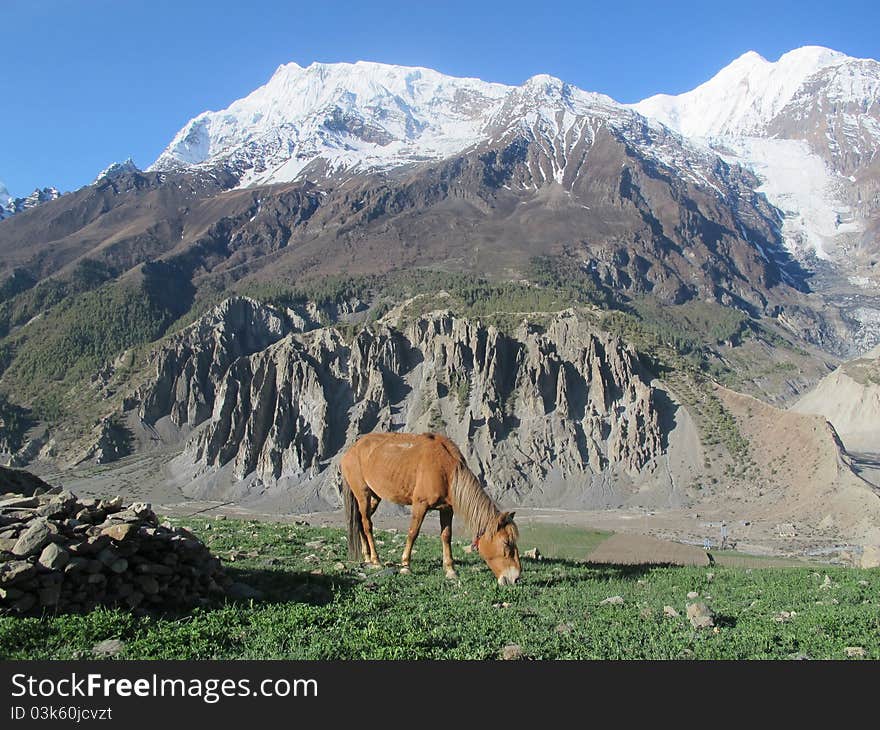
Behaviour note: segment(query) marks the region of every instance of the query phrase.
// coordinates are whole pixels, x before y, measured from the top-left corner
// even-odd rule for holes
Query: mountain
[[[141,171],[129,156],[125,161],[112,163],[97,175],[92,184],[97,183],[104,179],[118,176],[127,173],[137,173]]]
[[[203,113],[186,124],[152,166],[142,172],[130,161],[109,166],[92,184],[2,221],[0,231],[0,441],[11,463],[74,470],[96,480],[121,475],[199,498],[245,500],[272,508],[313,509],[335,506],[334,460],[357,435],[377,428],[445,430],[466,447],[471,461],[498,498],[527,504],[680,509],[710,505],[721,513],[781,520],[787,511],[831,541],[862,540],[880,512],[875,495],[859,479],[825,420],[780,410],[872,337],[869,305],[838,288],[839,302],[816,287],[844,271],[844,264],[804,257],[790,239],[792,216],[769,201],[763,168],[733,151],[735,144],[808,145],[808,140],[771,137],[793,102],[823,72],[850,64],[834,53],[810,54],[779,77],[752,57],[744,60],[738,76],[757,80],[717,125],[719,137],[691,137],[634,109],[545,75],[514,87],[451,77],[426,69],[366,63],[282,65],[265,86],[223,110]],[[787,432],[772,452],[791,467],[783,483],[778,464],[764,460],[765,442],[784,415]],[[805,450],[823,454],[819,471],[795,462]]]
[[[564,256],[584,269],[594,285],[679,302],[703,297],[763,314],[780,305],[802,286],[801,273],[780,246],[777,213],[754,191],[755,177],[606,97],[580,90],[550,76],[536,76],[518,88],[450,77],[425,69],[358,63],[281,67],[265,86],[220,112],[206,112],[188,123],[145,174],[132,171],[101,179],[54,210],[0,229],[0,252],[7,250],[17,265],[50,275],[84,257],[97,258],[115,268],[128,268],[158,255],[179,262],[202,278],[272,276],[299,278],[341,272],[380,273],[401,267],[431,266],[522,278],[536,256]]]
[[[223,165],[239,174],[242,185],[290,181],[304,175],[310,164],[320,159],[329,173],[352,169],[384,169],[429,159],[440,159],[460,151],[480,139],[486,116],[509,91],[507,87],[472,79],[454,79],[428,69],[360,62],[353,64],[313,64],[305,69],[294,63],[281,66],[267,84],[221,111],[203,113],[185,125],[150,169],[160,170]]]
[[[12,198],[4,184],[0,180],[0,221],[9,214],[10,204],[12,202]]]
[[[819,414],[832,424],[847,448],[857,452],[866,452],[876,457],[880,450],[880,345],[859,357],[845,362],[822,380],[816,387],[801,398],[792,406],[792,410],[802,413]]]
[[[14,198],[9,194],[7,189],[0,182],[0,220],[8,218],[17,213],[31,209],[46,202],[55,200],[62,195],[56,188],[52,187],[37,189],[25,198]]]
[[[794,252],[836,262],[852,275],[880,282],[878,269],[880,213],[880,63],[872,59],[856,59],[826,48],[810,46],[788,52],[772,63],[754,52],[745,53],[701,86],[677,96],[657,95],[635,104],[633,108],[754,171],[763,182],[759,189],[784,215],[783,233],[787,246]]]

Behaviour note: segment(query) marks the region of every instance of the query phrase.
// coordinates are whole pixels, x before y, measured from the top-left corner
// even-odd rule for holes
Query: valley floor
[[[516,510],[519,523],[552,525],[624,534],[649,535],[663,540],[703,547],[707,544],[715,552],[721,547],[723,524],[730,545],[742,554],[787,559],[789,565],[794,560],[821,560],[834,563],[857,564],[860,547],[810,532],[799,533],[796,526],[766,518],[759,513],[749,513],[747,508],[720,500],[717,507],[709,505],[671,509],[622,508],[618,509],[580,510],[504,506]],[[238,503],[190,499],[166,480],[164,469],[167,454],[154,453],[129,457],[109,466],[90,465],[59,472],[45,464],[32,470],[51,484],[61,484],[83,498],[121,494],[126,503],[140,501],[152,504],[157,513],[177,517],[223,515],[227,517],[286,523],[303,521],[318,527],[344,526],[342,511],[300,514],[266,510]],[[406,530],[409,524],[409,508],[383,503],[374,517],[378,528]],[[880,454],[852,455],[857,474],[880,490]],[[429,513],[425,526],[426,535],[439,531],[437,513]],[[465,526],[456,521],[452,529],[460,536]],[[573,557],[584,560],[585,553]]]
[[[808,658],[815,659],[880,658],[880,571],[821,566],[757,570],[734,567],[656,567],[641,565],[599,565],[558,557],[524,561],[523,580],[515,587],[499,588],[481,559],[465,552],[461,539],[453,544],[460,580],[446,580],[441,569],[439,540],[428,532],[417,542],[412,575],[400,575],[392,565],[374,572],[346,562],[344,531],[299,523],[211,518],[174,519],[196,532],[224,562],[234,578],[262,592],[261,600],[224,603],[182,615],[157,616],[119,610],[98,610],[84,616],[0,617],[0,658],[57,659],[94,656],[93,647],[109,639],[119,640],[119,657],[129,659],[493,659],[505,654],[528,659],[767,659]],[[524,523],[522,548],[534,537],[580,551],[604,538],[604,534],[557,527],[555,535]],[[405,536],[399,529],[378,532],[379,550],[387,560],[398,556]],[[694,629],[686,614],[688,603],[703,602],[714,615],[714,627]]]

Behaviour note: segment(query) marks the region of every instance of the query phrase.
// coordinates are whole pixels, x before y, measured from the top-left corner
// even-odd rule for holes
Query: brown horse
[[[474,474],[469,470],[459,449],[446,437],[435,434],[374,433],[363,436],[344,453],[340,465],[344,483],[343,489],[348,522],[349,555],[353,558],[364,558],[374,566],[380,565],[372,532],[372,516],[382,499],[412,506],[412,517],[402,558],[402,572],[409,572],[411,551],[426,513],[429,509],[439,510],[440,516],[443,565],[448,578],[455,578],[451,547],[451,526],[453,513],[461,516],[474,531],[473,545],[496,576],[499,585],[516,583],[522,573],[516,542],[518,535],[513,513],[501,512],[486,494]]]

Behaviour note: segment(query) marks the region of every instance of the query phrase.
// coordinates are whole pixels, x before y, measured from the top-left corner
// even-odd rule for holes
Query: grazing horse
[[[402,572],[409,572],[411,551],[428,509],[439,509],[440,517],[443,565],[448,578],[456,578],[451,549],[451,528],[453,513],[462,517],[474,531],[473,545],[495,575],[499,585],[514,584],[520,578],[521,568],[517,545],[518,531],[513,519],[515,513],[501,512],[484,491],[475,475],[469,470],[459,449],[446,437],[434,434],[373,433],[362,437],[344,453],[340,463],[348,525],[348,542],[350,558],[365,559],[374,566],[380,565],[373,536],[371,517],[382,499],[412,507],[412,517],[402,558]]]

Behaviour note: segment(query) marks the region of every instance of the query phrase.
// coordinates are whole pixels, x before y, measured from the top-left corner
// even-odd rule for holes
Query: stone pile
[[[179,607],[186,608],[209,603],[213,597],[221,597],[232,582],[224,573],[219,559],[211,554],[205,545],[185,529],[159,523],[149,504],[139,503],[124,506],[120,497],[108,500],[80,500],[69,491],[55,488],[32,496],[0,494],[0,612],[37,615],[46,612],[87,612],[100,605],[139,609]]]

